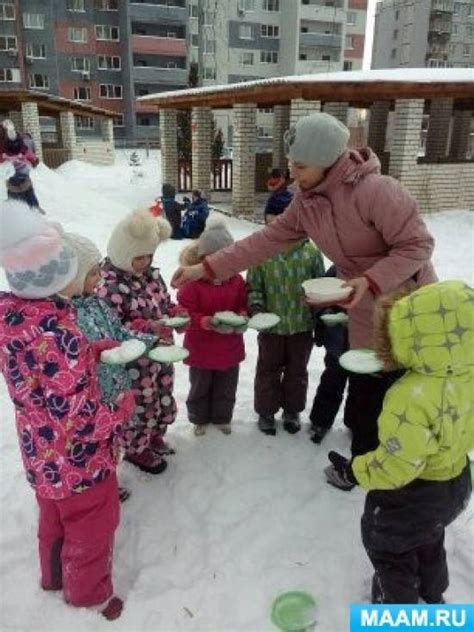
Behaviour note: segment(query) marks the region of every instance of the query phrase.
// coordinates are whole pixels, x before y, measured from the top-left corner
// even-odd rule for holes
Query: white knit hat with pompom
[[[133,272],[132,261],[135,257],[149,255],[153,256],[159,244],[170,237],[172,230],[168,221],[160,217],[154,217],[148,209],[138,209],[126,216],[114,229],[109,239],[107,247],[107,255],[114,266],[124,271]]]

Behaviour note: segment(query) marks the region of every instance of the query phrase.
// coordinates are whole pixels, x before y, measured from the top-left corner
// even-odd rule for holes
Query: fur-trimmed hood
[[[201,262],[201,258],[198,253],[199,244],[197,239],[186,246],[181,252],[179,256],[179,261],[180,265],[185,266],[191,266],[199,264]]]

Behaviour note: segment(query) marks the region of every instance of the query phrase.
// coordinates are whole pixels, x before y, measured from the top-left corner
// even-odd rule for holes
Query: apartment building
[[[367,0],[228,0],[222,3],[211,0],[189,0],[190,30],[190,59],[200,64],[203,84],[223,84],[279,76],[359,69],[362,65],[364,48]],[[271,111],[261,110],[257,120],[260,146],[271,146],[272,124]],[[220,114],[216,119],[230,142],[232,133],[230,115]]]
[[[158,136],[158,115],[144,105],[136,103],[136,97],[150,93],[184,87],[187,82],[187,31],[188,15],[186,0],[148,0],[144,2],[124,0],[6,0],[0,2],[0,89],[23,88],[34,89],[93,104],[117,112],[114,124],[116,137],[137,138]],[[94,134],[94,121],[86,116],[75,120],[80,134]]]
[[[372,64],[372,68],[417,67],[474,67],[474,0],[389,0],[385,0],[378,3],[376,9]]]

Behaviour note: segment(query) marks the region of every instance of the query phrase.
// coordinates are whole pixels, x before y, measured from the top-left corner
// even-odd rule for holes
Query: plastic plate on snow
[[[185,348],[173,345],[168,346],[158,346],[154,348],[148,353],[148,357],[152,360],[160,363],[169,364],[179,362],[185,360],[189,355],[189,351]]]
[[[348,351],[341,355],[339,359],[339,364],[346,370],[354,373],[367,374],[376,373],[383,370],[383,364],[374,351],[370,349],[357,349]]]
[[[178,329],[185,326],[190,323],[190,318],[185,316],[177,316],[175,317],[167,317],[160,319],[160,323],[167,327],[174,328]]]
[[[344,287],[344,281],[333,277],[323,277],[319,278],[306,280],[302,284],[307,300],[314,304],[332,304],[346,300],[354,290],[350,287]]]
[[[270,329],[277,325],[281,321],[280,317],[276,314],[272,313],[259,313],[252,316],[248,322],[248,327],[254,329],[258,331],[262,331]]]
[[[286,632],[301,632],[314,630],[317,622],[317,607],[315,599],[309,593],[296,591],[283,593],[276,598],[272,606],[271,619],[275,626],[280,630]]]
[[[247,318],[236,313],[231,311],[223,311],[215,313],[213,318],[215,322],[227,325],[233,327],[239,327],[245,325],[247,322]]]
[[[134,361],[144,354],[146,350],[146,346],[144,342],[136,339],[133,339],[122,342],[120,346],[109,350],[102,351],[101,356],[101,361],[108,364],[125,364]]]
[[[321,315],[320,318],[325,324],[330,325],[337,325],[347,323],[349,319],[348,315],[343,312],[339,312],[332,314],[330,313]]]

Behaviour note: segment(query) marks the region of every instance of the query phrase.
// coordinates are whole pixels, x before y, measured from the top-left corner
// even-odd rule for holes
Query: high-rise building
[[[474,67],[474,0],[384,0],[376,5],[372,68],[419,67]]]
[[[204,85],[223,84],[280,76],[361,69],[364,49],[367,0],[189,0],[190,28],[190,58],[199,64]],[[272,114],[261,110],[258,117],[259,146],[271,144]],[[217,122],[228,137],[226,128],[231,128],[230,116],[220,115]]]
[[[184,87],[187,82],[187,30],[188,16],[186,0],[149,0],[145,3],[126,0],[5,0],[0,3],[0,89],[20,88],[37,90],[89,103],[118,112],[114,123],[116,137],[140,138],[158,136],[158,116],[156,111],[150,112],[145,105],[136,103],[136,97],[153,92]],[[92,118],[76,117],[78,132],[85,134],[94,132]]]

